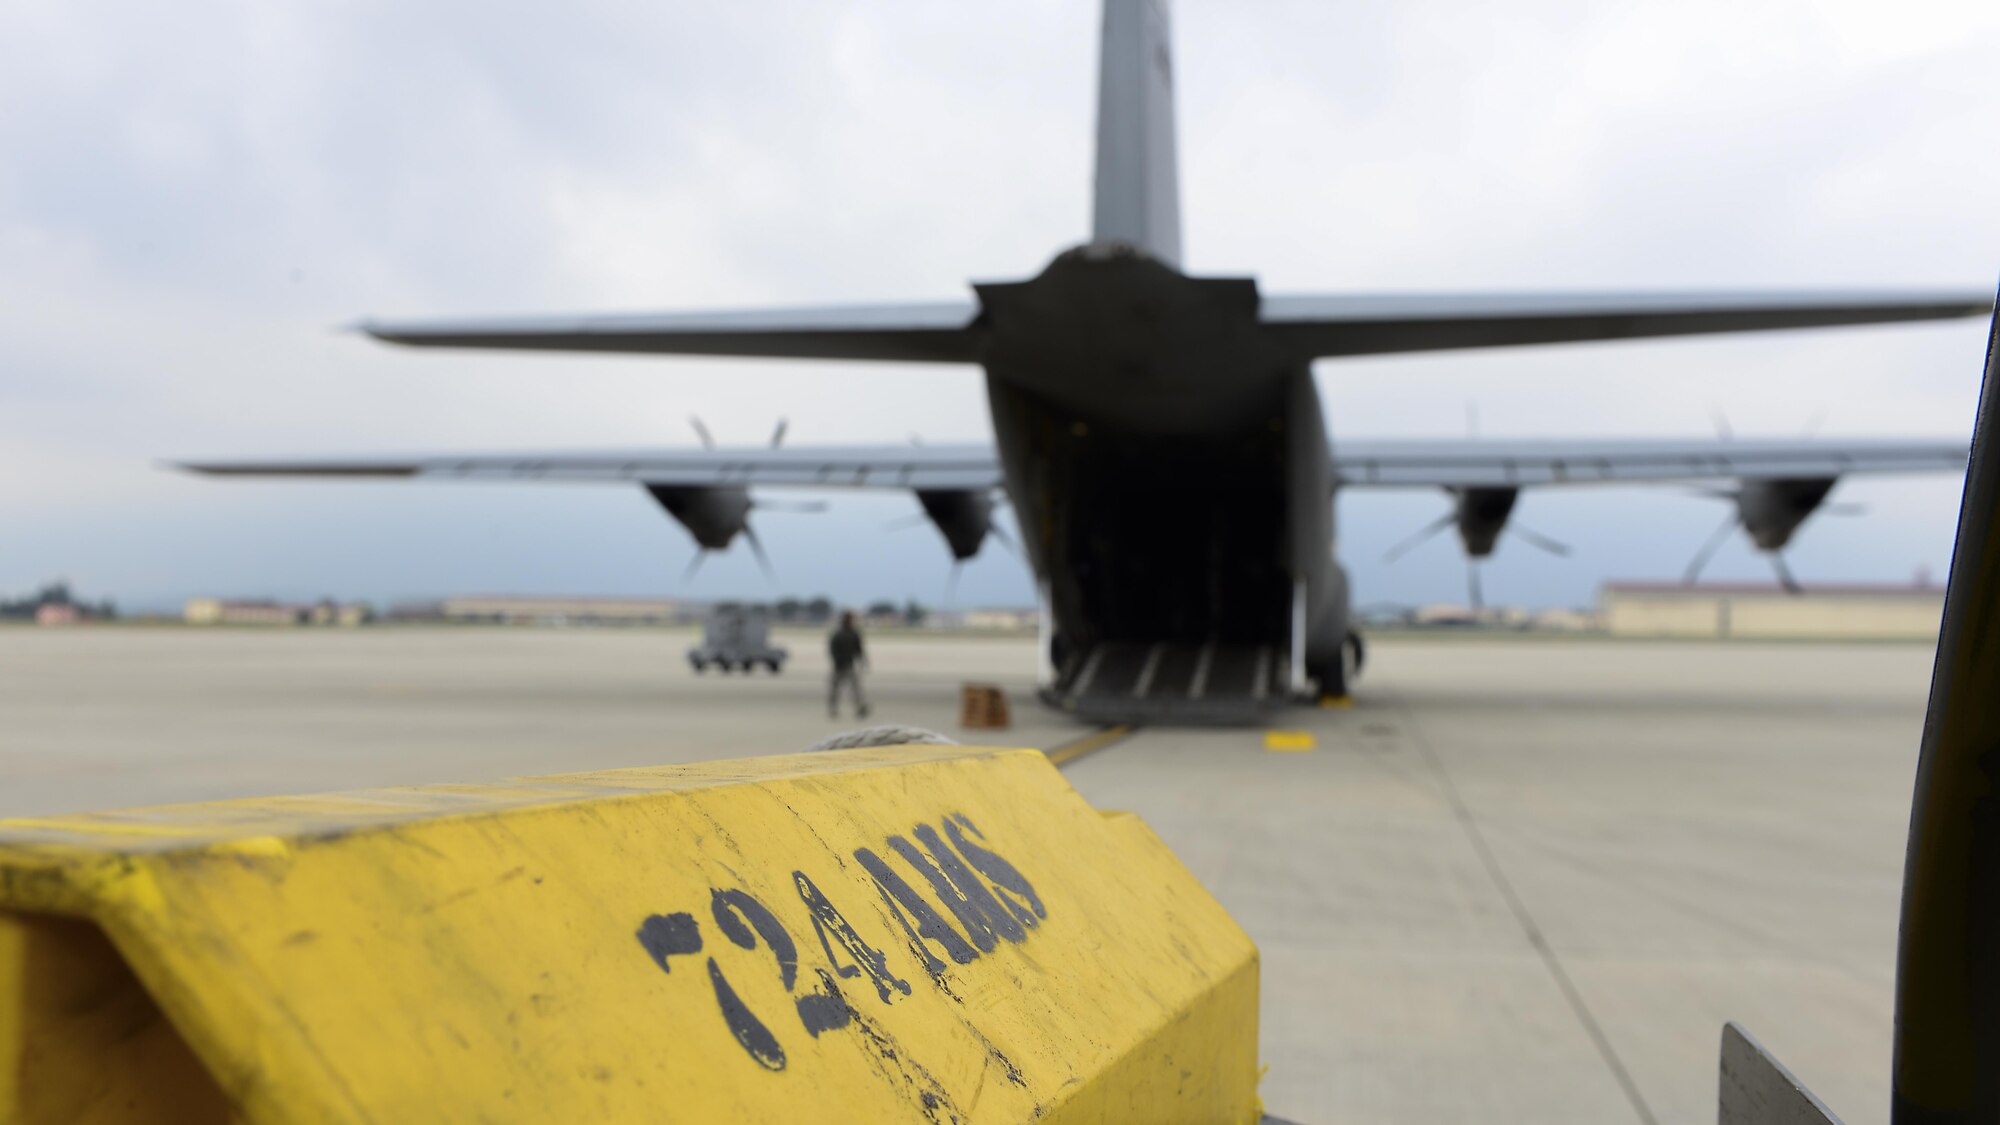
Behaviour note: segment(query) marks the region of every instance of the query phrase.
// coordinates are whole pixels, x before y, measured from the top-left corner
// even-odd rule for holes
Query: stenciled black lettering
[[[669,915],[649,915],[634,935],[663,971],[671,972],[669,957],[699,952],[703,947],[697,923],[689,913],[682,912]]]
[[[858,848],[853,855],[874,880],[885,902],[909,937],[910,947],[929,973],[935,976],[944,970],[945,964],[932,954],[925,941],[934,942],[957,964],[967,964],[978,958],[979,952],[963,938],[905,881],[877,855],[867,848]],[[916,919],[915,927],[910,923],[910,916]]]
[[[752,895],[739,889],[712,889],[711,908],[714,919],[732,943],[746,950],[755,950],[760,936],[778,963],[782,984],[788,993],[792,991],[797,978],[798,960],[796,944],[775,915]],[[775,1036],[749,1009],[730,986],[713,957],[707,962],[717,998],[731,1032],[759,1064],[771,1070],[783,1070],[786,1057]]]
[[[784,1071],[786,1063],[785,1053],[774,1035],[748,1008],[728,983],[712,956],[707,962],[708,973],[720,1008],[731,1033],[757,1063],[772,1071]]]
[[[1048,915],[1044,904],[1030,882],[1008,860],[967,838],[960,830],[961,826],[983,842],[985,836],[965,815],[954,813],[945,822],[946,833],[953,845],[977,871],[993,884],[1013,897],[1006,899],[1010,909],[1027,926],[1035,926]]]
[[[811,1036],[817,1038],[822,1031],[837,1030],[847,1026],[854,1015],[832,976],[825,969],[815,968],[815,972],[822,982],[822,990],[799,997],[794,1004],[802,1024]]]
[[[712,893],[712,913],[717,924],[733,943],[746,950],[756,949],[756,935],[761,935],[779,963],[782,981],[787,991],[792,991],[797,975],[798,957],[795,943],[779,921],[760,901],[741,889],[714,889]],[[748,918],[749,926],[744,925],[743,918]]]
[[[888,967],[886,955],[868,944],[803,871],[794,871],[793,878],[799,897],[809,911],[815,931],[829,962],[841,978],[853,978],[865,972],[876,988],[880,1001],[891,1002],[892,989],[908,997],[912,992],[912,985],[894,974]],[[844,965],[833,949],[834,942],[844,949],[854,963]]]
[[[942,841],[936,831],[927,825],[918,825],[913,832],[931,851],[929,857],[903,837],[893,835],[887,843],[913,868],[923,875],[981,952],[991,952],[1002,937],[1018,943],[1024,935],[1023,927]]]

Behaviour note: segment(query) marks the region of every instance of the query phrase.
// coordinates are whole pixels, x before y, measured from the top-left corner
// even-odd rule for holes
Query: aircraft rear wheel
[[[1319,678],[1319,689],[1322,697],[1340,698],[1348,696],[1358,679],[1365,660],[1365,646],[1359,634],[1350,631],[1340,647],[1340,654],[1333,666],[1323,670]]]

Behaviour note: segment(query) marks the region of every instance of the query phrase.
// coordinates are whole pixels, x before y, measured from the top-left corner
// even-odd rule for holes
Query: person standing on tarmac
[[[862,691],[860,671],[868,665],[862,637],[852,611],[842,612],[838,627],[830,634],[828,647],[832,668],[828,700],[829,716],[837,719],[839,696],[844,685],[851,693],[857,718],[866,718],[871,711]]]

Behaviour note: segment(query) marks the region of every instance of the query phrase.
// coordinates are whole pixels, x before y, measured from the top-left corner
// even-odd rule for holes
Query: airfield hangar
[[[1599,618],[1605,631],[1613,636],[1762,639],[1879,640],[1936,640],[1943,610],[1944,588],[1926,583],[1906,585],[1868,584],[1810,586],[1797,596],[1771,584],[1680,584],[1611,582],[1599,589]]]

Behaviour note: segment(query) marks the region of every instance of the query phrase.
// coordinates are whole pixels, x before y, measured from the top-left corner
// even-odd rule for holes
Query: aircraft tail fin
[[[1119,241],[1139,247],[1173,267],[1179,268],[1181,250],[1172,66],[1167,0],[1104,0],[1100,62],[1093,237],[1097,241]]]

